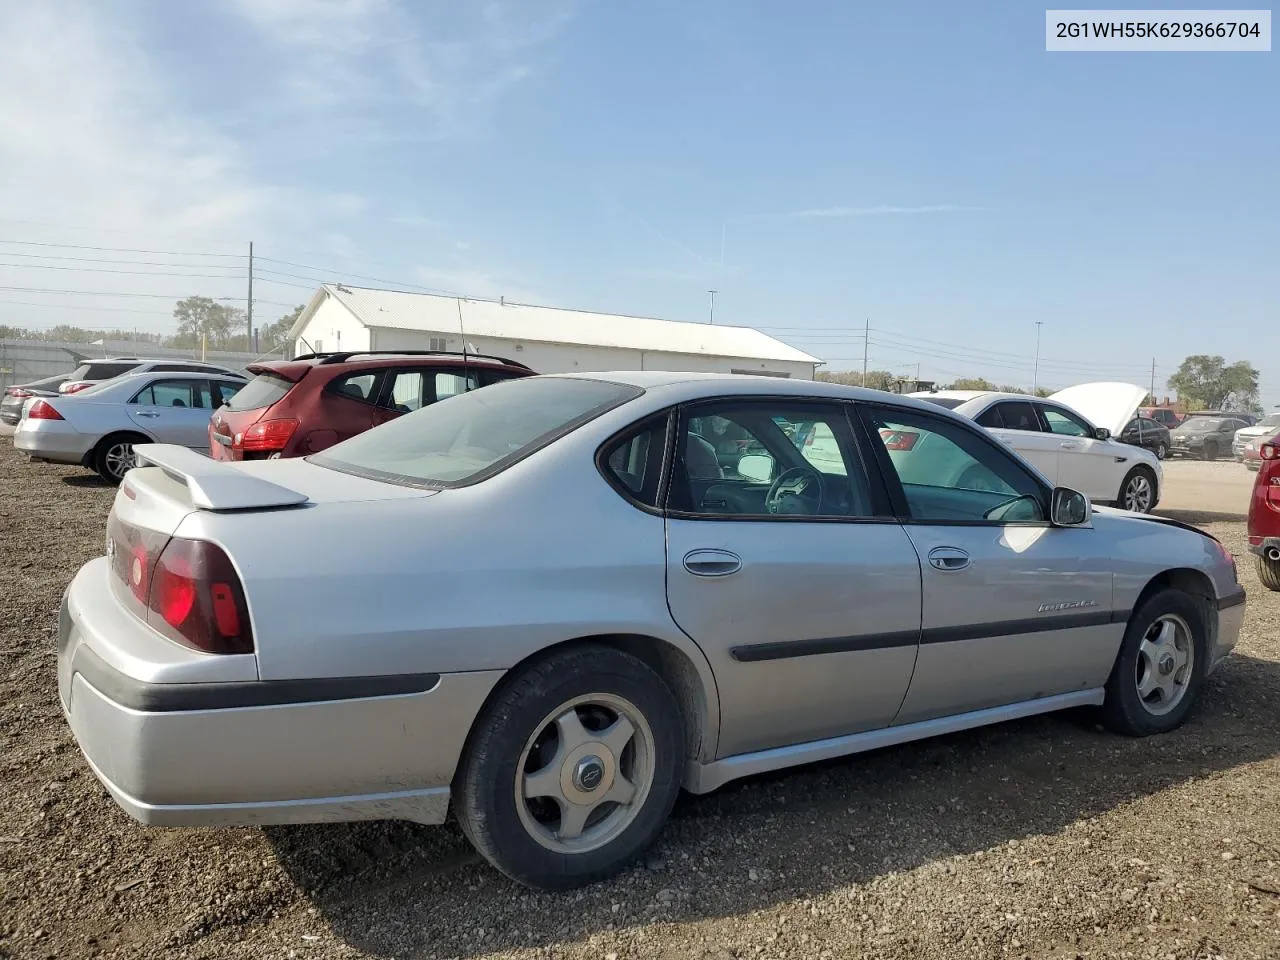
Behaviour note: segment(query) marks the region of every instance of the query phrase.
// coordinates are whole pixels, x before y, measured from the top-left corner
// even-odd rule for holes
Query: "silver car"
[[[214,410],[234,396],[249,381],[235,373],[167,373],[126,374],[67,396],[29,398],[25,402],[13,437],[14,447],[34,460],[83,465],[96,471],[105,479],[116,484],[134,464],[132,449],[135,444],[157,442],[208,450],[208,424]]]
[[[619,871],[655,838],[681,788],[704,794],[740,777],[1064,708],[1093,707],[1114,731],[1142,737],[1181,725],[1206,679],[1236,643],[1245,608],[1233,558],[1215,538],[1177,522],[1092,507],[1084,494],[1050,486],[1036,469],[971,421],[929,403],[831,384],[740,376],[631,372],[518,379],[430,406],[304,459],[222,463],[173,445],[142,445],[109,514],[106,556],[85,564],[64,594],[58,642],[58,689],[70,726],[94,771],[128,814],[149,825],[222,825],[397,818],[437,825],[451,809],[481,854],[511,878],[541,888],[571,887]]]

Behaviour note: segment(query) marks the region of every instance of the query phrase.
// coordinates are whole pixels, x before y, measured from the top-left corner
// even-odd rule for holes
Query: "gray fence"
[[[238,370],[254,360],[284,357],[284,348],[271,354],[255,354],[197,349],[189,350],[162,347],[150,342],[112,341],[94,344],[18,339],[0,339],[0,389],[15,384],[20,384],[68,372],[87,360],[118,356],[204,360]]]

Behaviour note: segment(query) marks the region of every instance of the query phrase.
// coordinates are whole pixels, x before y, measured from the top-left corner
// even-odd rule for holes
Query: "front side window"
[[[457,396],[447,403],[433,403],[340,443],[307,459],[321,466],[389,482],[420,486],[445,487],[482,480],[539,450],[592,419],[643,394],[634,386],[606,381],[563,377],[539,377],[513,380]]]
[[[210,386],[208,381],[201,380],[161,381],[154,382],[137,394],[131,402],[136,404],[175,408],[209,409],[211,405]]]
[[[863,518],[875,516],[867,482],[842,405],[803,403],[787,398],[772,400],[722,401],[694,406],[681,418],[669,506],[677,512],[697,517],[786,518]]]
[[[884,448],[882,464],[900,484],[910,518],[919,522],[1044,522],[1043,486],[993,442],[963,426],[910,411],[871,407],[862,412],[872,436],[879,438]]]
[[[1078,417],[1059,408],[1043,407],[1042,412],[1051,432],[1058,435],[1081,437],[1091,436],[1092,432],[1086,423]]]

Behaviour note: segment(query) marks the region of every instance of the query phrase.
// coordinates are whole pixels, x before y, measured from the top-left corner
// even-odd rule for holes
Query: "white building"
[[[541,373],[638,369],[753,374],[812,379],[820,360],[751,328],[632,317],[508,303],[326,284],[317,291],[289,332],[295,355],[311,352],[362,350],[435,350],[461,352],[465,341],[468,351],[513,359]]]

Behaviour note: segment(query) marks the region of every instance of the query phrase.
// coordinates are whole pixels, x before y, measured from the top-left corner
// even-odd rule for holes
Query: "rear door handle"
[[[963,570],[970,565],[970,557],[966,552],[958,548],[945,547],[936,547],[929,551],[928,558],[931,565],[938,570],[949,571]]]
[[[159,416],[158,412],[146,411],[139,411],[135,413],[135,416],[146,418],[155,418]]]
[[[741,558],[729,551],[714,549],[697,549],[686,554],[683,559],[683,565],[690,574],[702,577],[724,577],[738,572],[742,566]]]

